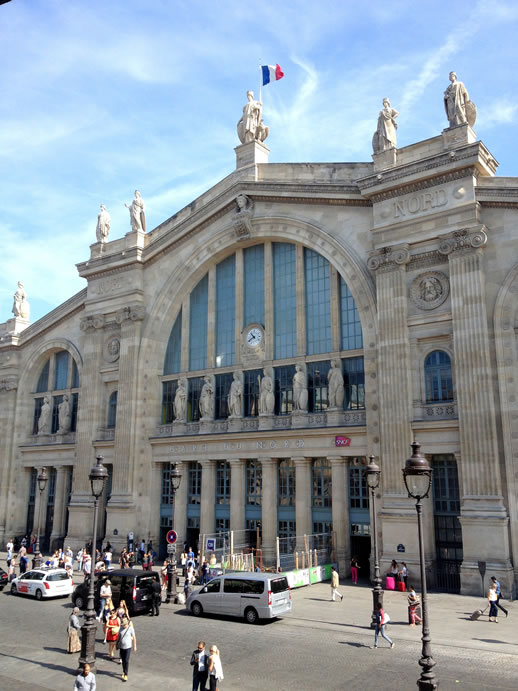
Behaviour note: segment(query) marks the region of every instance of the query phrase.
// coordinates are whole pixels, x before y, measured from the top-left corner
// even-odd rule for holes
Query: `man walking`
[[[153,580],[149,587],[149,592],[152,604],[152,607],[149,616],[159,616],[160,612],[161,598],[161,590],[162,590],[160,582],[156,580]]]
[[[342,601],[344,596],[338,592],[339,580],[339,576],[334,566],[332,567],[331,582],[331,590],[332,598],[331,596],[332,601],[336,601],[336,595],[338,595]]]
[[[500,584],[496,577],[492,576],[491,579],[492,585],[493,583],[496,587],[496,592],[497,596],[496,605],[499,609],[505,613],[506,617],[508,617],[509,611],[500,604],[501,594],[501,589]]]
[[[205,650],[205,641],[199,641],[197,649],[193,651],[190,663],[193,668],[193,685],[192,687],[193,691],[206,691],[206,686],[208,675],[208,657]]]

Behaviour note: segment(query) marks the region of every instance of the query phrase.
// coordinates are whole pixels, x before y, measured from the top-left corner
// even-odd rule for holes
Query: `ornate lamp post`
[[[428,623],[427,593],[423,538],[422,515],[422,505],[421,500],[427,497],[431,486],[432,470],[427,460],[420,452],[420,444],[415,441],[411,444],[413,451],[412,455],[406,462],[403,474],[405,484],[409,497],[416,499],[416,505],[420,561],[420,569],[422,592],[422,653],[419,663],[422,669],[421,675],[417,682],[418,688],[422,691],[430,691],[438,688],[439,683],[433,670],[436,663],[432,656],[430,633]]]
[[[92,468],[90,472],[89,477],[94,504],[93,531],[93,536],[91,552],[91,570],[90,574],[87,607],[84,617],[84,623],[81,629],[81,652],[78,665],[83,666],[87,663],[91,666],[92,671],[95,673],[95,641],[97,628],[95,607],[95,559],[97,539],[98,502],[104,491],[108,475],[106,467],[102,464],[103,456],[99,455],[96,458],[97,463]]]
[[[176,555],[176,544],[168,545],[168,552],[169,562],[167,568],[167,574],[168,578],[166,599],[166,603],[170,603],[172,592],[174,592],[173,602],[177,603],[177,597],[176,570],[177,566]],[[175,495],[180,485],[182,476],[178,468],[176,462],[172,466],[170,475],[172,498],[172,519],[171,526],[174,530],[175,502]]]
[[[41,516],[42,498],[43,492],[47,484],[48,478],[46,468],[42,467],[37,477],[37,480],[40,494],[39,499],[37,533],[36,541],[34,547],[34,561],[33,559],[34,568],[39,568],[41,565],[40,540]]]
[[[371,617],[371,628],[376,628],[376,615],[378,603],[383,605],[383,596],[382,581],[380,575],[377,539],[376,512],[376,498],[375,494],[380,482],[381,471],[379,467],[375,462],[375,456],[371,455],[369,458],[370,463],[364,470],[371,495],[372,519],[372,532],[374,540],[373,543],[375,563],[374,572],[374,586],[372,591],[373,597],[373,609]]]

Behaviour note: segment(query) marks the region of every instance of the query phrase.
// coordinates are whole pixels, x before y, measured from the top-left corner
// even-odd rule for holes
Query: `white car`
[[[65,569],[48,567],[40,567],[42,568],[33,569],[13,579],[11,586],[11,594],[19,594],[32,595],[38,600],[45,598],[64,596],[65,597],[69,596],[73,590],[73,582]]]

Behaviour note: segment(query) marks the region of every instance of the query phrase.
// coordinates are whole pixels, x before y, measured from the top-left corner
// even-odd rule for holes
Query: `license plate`
[[[277,605],[281,605],[286,603],[286,599],[279,599],[281,600],[277,600],[275,604]]]

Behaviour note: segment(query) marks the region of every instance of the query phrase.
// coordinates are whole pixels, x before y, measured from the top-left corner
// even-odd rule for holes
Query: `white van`
[[[287,577],[283,574],[240,572],[230,572],[215,578],[199,590],[192,593],[187,600],[186,607],[196,616],[201,616],[204,612],[241,617],[251,624],[256,623],[260,619],[271,619],[291,611],[292,607],[291,591],[289,586]]]

